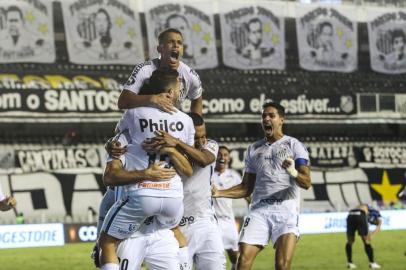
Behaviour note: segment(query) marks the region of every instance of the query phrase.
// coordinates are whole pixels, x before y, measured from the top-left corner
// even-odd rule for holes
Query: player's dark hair
[[[285,108],[281,105],[278,103],[272,102],[268,102],[266,103],[262,106],[263,110],[267,108],[268,107],[272,107],[277,109],[279,116],[284,117],[285,117]]]
[[[401,29],[397,28],[399,29],[394,29],[391,33],[391,44],[393,44],[395,39],[395,38],[400,37],[402,37],[404,43],[405,42],[406,44],[406,37],[405,32]]]
[[[152,95],[158,94],[166,92],[170,89],[171,86],[177,82],[179,75],[179,74],[176,70],[168,68],[164,67],[166,68],[159,68],[154,71],[150,77],[148,85],[143,86],[142,89],[141,89],[139,94],[147,94]],[[141,93],[141,91],[142,90],[143,93]]]
[[[321,34],[324,27],[326,27],[326,26],[331,28],[332,30],[333,28],[333,27],[332,23],[328,21],[323,21],[325,22],[321,22],[317,27],[317,34],[319,35]]]
[[[204,120],[201,115],[198,114],[193,112],[190,112],[188,115],[191,117],[193,122],[194,126],[202,126],[204,124]]]
[[[181,35],[182,37],[183,39],[183,37],[182,33],[178,30],[174,28],[169,28],[165,30],[158,35],[158,39],[159,45],[163,44],[165,40],[167,34],[171,33],[175,33]]]
[[[20,8],[14,5],[11,5],[11,7],[10,5],[6,11],[6,14],[10,12],[18,12],[20,17],[23,22],[25,22],[23,14]]]
[[[230,149],[224,145],[220,145],[219,147],[219,151],[220,149],[224,149],[229,153],[230,153]]]

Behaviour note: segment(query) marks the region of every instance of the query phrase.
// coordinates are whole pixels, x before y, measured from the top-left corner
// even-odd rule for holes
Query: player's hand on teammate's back
[[[154,137],[154,140],[158,142],[162,145],[166,147],[176,147],[177,143],[178,145],[178,140],[172,136],[168,133],[162,130],[155,132],[156,137]]]
[[[159,161],[161,162],[152,163],[145,171],[146,175],[148,176],[147,179],[150,180],[164,181],[168,180],[172,178],[176,175],[176,171],[172,168],[166,168],[162,166],[166,163],[163,161]]]
[[[153,103],[157,105],[164,111],[169,113],[176,112],[177,109],[173,106],[172,96],[168,93],[160,93],[162,94],[154,95],[151,99]]]
[[[121,155],[125,154],[126,150],[126,148],[125,147],[121,147],[121,143],[119,141],[110,139],[110,140],[107,141],[105,145],[105,149],[111,157],[118,159],[119,159]]]

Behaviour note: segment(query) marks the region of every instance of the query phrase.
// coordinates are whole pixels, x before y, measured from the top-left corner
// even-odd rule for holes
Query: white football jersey
[[[197,165],[193,165],[193,173],[190,178],[184,179],[183,183],[184,195],[184,216],[187,217],[191,216],[198,217],[206,217],[214,215],[214,209],[212,205],[211,188],[211,178],[214,172],[215,160],[213,163],[208,165],[203,168]],[[218,143],[213,140],[208,140],[204,148],[212,153],[216,158],[218,151]]]
[[[201,96],[203,91],[201,82],[199,77],[197,73],[191,68],[182,62],[180,60],[179,65],[177,70],[179,74],[181,80],[181,84],[180,95],[177,107],[179,108],[186,98],[193,100],[197,99]],[[159,67],[159,59],[155,57],[155,59],[138,64],[134,69],[130,77],[127,81],[123,86],[123,89],[131,91],[137,95],[144,84],[149,82],[149,79],[154,71]]]
[[[239,173],[232,169],[227,169],[222,173],[215,171],[212,178],[212,184],[216,186],[217,189],[221,190],[230,188],[239,184],[243,181]],[[234,216],[232,206],[233,199],[227,198],[213,198],[213,203],[214,207],[217,217],[222,218],[229,218],[234,220]]]
[[[245,160],[245,172],[256,174],[256,181],[251,204],[251,209],[258,207],[262,204],[272,205],[277,207],[281,206],[289,211],[294,211],[299,212],[300,200],[300,188],[293,177],[290,176],[282,166],[282,162],[287,158],[292,158],[293,160],[302,159],[309,161],[309,155],[305,146],[295,138],[286,135],[277,141],[271,144],[265,139],[259,140],[248,147]]]
[[[157,161],[167,161],[166,166],[171,167],[169,157],[160,156],[156,154],[149,154],[142,149],[141,145],[146,139],[155,137],[154,131],[164,130],[174,137],[189,145],[193,146],[194,142],[194,135],[195,131],[192,119],[186,114],[180,111],[170,114],[155,108],[149,107],[140,107],[128,110],[124,114],[119,128],[122,132],[127,129],[130,135],[130,143],[127,147],[126,153],[120,158],[126,170],[142,170],[147,168],[150,163]],[[125,186],[126,193],[131,192],[139,195],[165,197],[183,197],[183,190],[180,176],[177,175],[168,181],[150,181],[146,180],[135,184]]]

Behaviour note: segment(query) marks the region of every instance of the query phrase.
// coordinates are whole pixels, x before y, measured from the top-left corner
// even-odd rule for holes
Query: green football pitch
[[[10,249],[0,249],[0,269],[5,270],[84,270],[95,269],[89,257],[93,244],[88,243],[84,244],[71,244],[60,247],[34,248]],[[303,235],[297,246],[293,263],[292,269],[298,269],[302,270],[311,269],[321,269],[325,270],[346,269],[346,262],[344,249],[345,241],[345,234],[342,233],[331,234]],[[406,230],[401,231],[384,231],[379,233],[373,240],[373,244],[376,261],[381,264],[383,269],[392,270],[406,270]],[[274,252],[272,248],[268,247],[261,252],[257,259],[253,268],[255,270],[261,270],[274,269],[273,263],[274,259]],[[360,270],[365,269],[369,269],[367,258],[363,250],[363,246],[361,241],[358,236],[353,247],[353,260]]]

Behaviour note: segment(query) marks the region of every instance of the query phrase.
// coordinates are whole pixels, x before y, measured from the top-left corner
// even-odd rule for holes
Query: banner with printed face
[[[62,2],[63,13],[68,52],[70,61],[79,64],[127,64],[132,65],[144,61],[144,52],[141,32],[139,14],[132,9],[129,0],[104,0],[92,1],[68,0]]]
[[[367,13],[368,15],[368,27],[371,68],[375,71],[390,74],[406,73],[406,10],[396,10],[374,9],[370,8]]]
[[[218,67],[218,58],[216,48],[216,40],[214,26],[214,22],[212,6],[213,2],[209,0],[203,1],[194,1],[192,5],[189,1],[183,2],[175,1],[167,2],[163,5],[161,0],[145,0],[144,2],[149,49],[149,54],[150,58],[154,58],[158,56],[157,48],[158,44],[158,35],[164,30],[168,28],[173,28],[177,29],[182,33],[183,39],[183,56],[176,55],[175,57],[182,57],[181,60],[194,69],[204,69]]]
[[[222,11],[220,15],[222,44],[223,60],[225,65],[235,68],[242,69],[258,69],[262,68],[277,69],[285,69],[285,47],[284,24],[284,6],[273,3],[260,1],[238,3],[231,1],[221,1],[219,9]]]
[[[299,55],[299,62],[301,67],[308,70],[317,71],[323,70],[328,71],[349,72],[354,71],[357,67],[357,25],[355,18],[357,9],[353,7],[314,5],[296,5],[296,26]]]
[[[53,13],[51,0],[39,0],[35,1],[27,0],[17,0],[13,1],[5,0],[0,0],[0,63],[27,62],[33,62],[50,63],[55,61],[55,47],[53,25]]]

